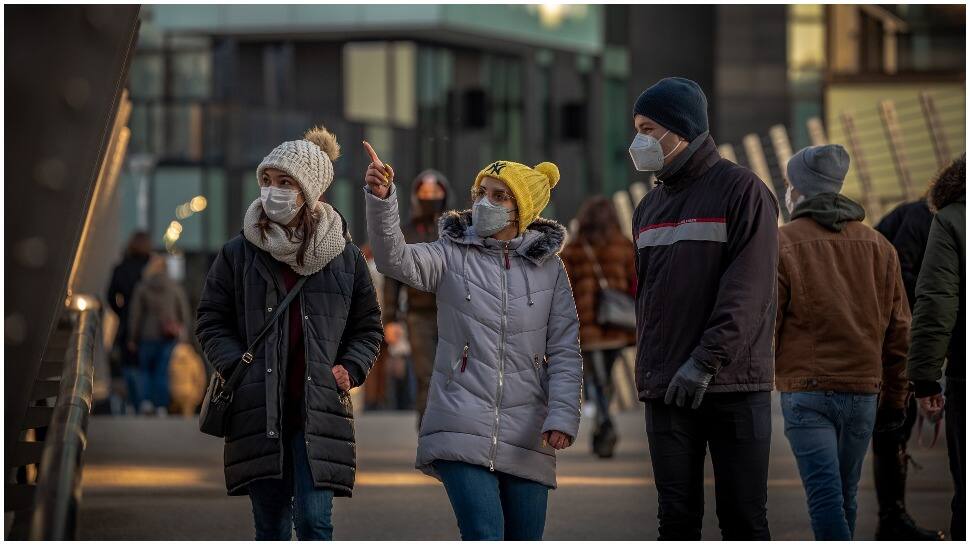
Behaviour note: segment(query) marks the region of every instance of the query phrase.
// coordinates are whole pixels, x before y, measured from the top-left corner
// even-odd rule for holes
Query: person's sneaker
[[[920,527],[916,523],[908,513],[904,511],[899,515],[891,517],[881,518],[877,526],[875,537],[876,540],[897,541],[914,541],[945,540],[945,535],[942,530],[932,530]]]
[[[156,411],[156,416],[161,417],[167,417],[168,415],[168,411],[166,407],[157,407],[155,413]]]
[[[139,413],[143,415],[151,415],[154,411],[154,406],[151,401],[145,400],[140,404]]]

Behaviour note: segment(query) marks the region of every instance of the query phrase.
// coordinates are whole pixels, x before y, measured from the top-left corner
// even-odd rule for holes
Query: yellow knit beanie
[[[519,221],[519,234],[523,233],[533,221],[537,218],[547,205],[550,199],[551,190],[558,182],[560,178],[559,168],[554,164],[549,162],[543,162],[531,168],[523,164],[509,161],[494,161],[479,172],[473,185],[473,191],[478,190],[483,178],[490,177],[503,181],[510,189],[516,201]]]

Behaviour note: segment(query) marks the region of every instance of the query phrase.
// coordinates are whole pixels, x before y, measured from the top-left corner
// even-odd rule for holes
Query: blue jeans
[[[140,342],[138,346],[139,376],[139,384],[137,388],[139,397],[150,400],[156,408],[163,407],[168,407],[170,398],[169,387],[169,364],[176,341],[172,340],[146,340]]]
[[[549,487],[540,483],[500,472],[494,472],[485,467],[461,462],[436,460],[433,467],[441,476],[456,517],[462,540],[541,540],[543,535]]]
[[[797,461],[800,475],[806,492],[812,527],[816,540],[851,540],[854,534],[857,509],[856,499],[862,466],[874,428],[877,409],[877,395],[827,392],[782,392],[781,402],[785,424],[785,432]]]
[[[332,516],[333,490],[315,488],[306,449],[305,436],[302,431],[294,431],[290,436],[285,438],[283,478],[257,480],[248,485],[254,517],[256,540],[290,541],[295,526],[298,540],[333,540]]]
[[[142,380],[140,368],[135,367],[122,367],[122,373],[126,384],[127,394],[127,403],[133,406],[136,414],[139,408],[143,399],[141,387],[142,387]]]

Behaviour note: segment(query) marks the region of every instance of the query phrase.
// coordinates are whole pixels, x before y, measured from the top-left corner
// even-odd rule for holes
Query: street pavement
[[[222,441],[199,433],[195,419],[98,416],[90,419],[88,448],[84,455],[83,494],[80,515],[81,539],[184,540],[248,540],[254,536],[249,498],[226,496],[222,466]],[[358,478],[353,499],[337,498],[334,507],[335,540],[457,540],[457,527],[442,485],[412,469],[416,445],[415,420],[411,413],[371,412],[357,416]],[[587,418],[584,422],[577,444],[559,455],[559,488],[550,494],[545,536],[547,540],[655,540],[657,536],[657,503],[641,409],[618,415],[619,445],[615,458],[601,461],[590,454]],[[791,451],[786,441],[776,393],[773,411],[773,431],[769,478],[768,516],[773,539],[812,539],[804,494]],[[923,469],[909,472],[908,501],[911,514],[922,524],[936,528],[948,527],[951,488],[943,438],[934,449],[918,446],[914,436],[910,452]],[[871,540],[876,526],[876,501],[869,458],[860,485],[857,539]],[[703,538],[719,539],[711,467],[708,459]]]

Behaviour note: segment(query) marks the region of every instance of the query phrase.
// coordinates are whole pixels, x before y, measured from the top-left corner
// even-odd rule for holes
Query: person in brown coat
[[[578,228],[576,235],[564,249],[561,255],[572,286],[580,323],[580,337],[584,360],[593,364],[586,367],[589,376],[586,384],[593,386],[597,409],[597,418],[592,441],[594,453],[601,457],[611,457],[618,439],[609,412],[612,389],[611,373],[614,361],[620,356],[622,349],[635,344],[635,330],[600,325],[597,320],[597,307],[601,292],[601,277],[608,287],[633,295],[635,278],[634,251],[633,244],[622,232],[618,217],[611,201],[603,196],[593,196],[584,203],[577,216]]]
[[[792,448],[806,492],[812,527],[817,540],[851,540],[855,529],[857,491],[863,462],[873,432],[878,409],[881,425],[889,428],[903,426],[908,390],[905,372],[911,318],[897,253],[889,241],[861,221],[866,217],[862,207],[839,193],[849,166],[849,156],[840,145],[828,145],[805,148],[790,159],[787,169],[789,183],[786,198],[792,221],[780,229],[776,334],[776,386],[780,390],[786,435]]]

